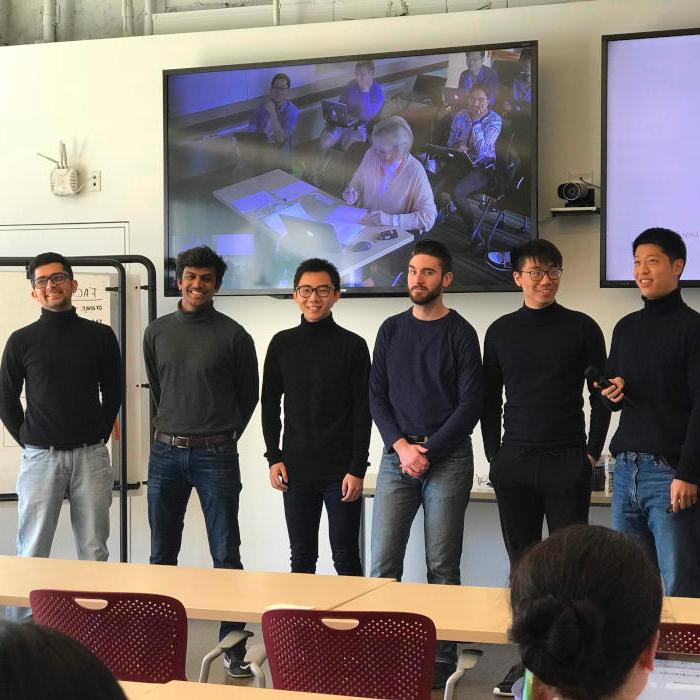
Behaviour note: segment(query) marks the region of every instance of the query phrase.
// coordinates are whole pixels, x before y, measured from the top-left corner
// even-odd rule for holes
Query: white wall
[[[557,205],[556,187],[572,170],[600,172],[600,38],[602,34],[696,26],[700,21],[697,0],[600,0],[485,12],[383,19],[323,25],[300,26],[0,48],[0,202],[0,224],[114,220],[130,222],[130,252],[149,255],[160,270],[163,254],[162,69],[292,59],[533,39],[540,40],[540,232],[563,249],[566,270],[560,293],[561,303],[593,314],[609,338],[615,319],[639,306],[636,291],[598,289],[599,221],[597,217],[550,219],[548,208]],[[241,511],[244,562],[249,568],[279,570],[287,569],[287,540],[280,497],[268,487],[258,413],[240,444],[244,487]],[[464,566],[465,582],[503,584],[504,557],[493,506],[473,505],[468,512]],[[220,298],[216,306],[237,319],[252,333],[261,359],[273,332],[297,322],[293,303],[266,298]],[[34,155],[35,151],[53,151],[60,137],[67,142],[70,157],[86,167],[102,169],[103,192],[66,199],[52,197],[46,185],[48,164]],[[407,307],[403,299],[341,300],[334,314],[340,323],[364,335],[372,346],[378,326],[385,317]],[[473,323],[481,338],[490,321],[520,304],[517,294],[450,295],[447,302]],[[206,566],[209,560],[199,512],[192,506],[181,561]],[[133,559],[145,560],[149,551],[142,495],[134,497]],[[0,553],[14,552],[12,508],[1,508]],[[476,437],[476,472],[488,471]],[[381,444],[374,434],[371,457],[376,468]],[[684,297],[700,308],[700,292],[690,289]],[[409,569],[419,575],[421,557],[414,551]],[[159,300],[161,314],[173,309],[175,300]]]

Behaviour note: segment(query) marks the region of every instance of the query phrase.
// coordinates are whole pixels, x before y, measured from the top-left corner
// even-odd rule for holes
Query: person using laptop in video
[[[362,576],[359,543],[363,479],[366,471],[371,429],[368,398],[369,350],[363,338],[339,326],[333,318],[332,309],[340,297],[340,278],[337,268],[325,259],[313,258],[302,261],[295,272],[293,299],[302,313],[300,325],[279,332],[271,340],[265,359],[261,402],[263,432],[272,488],[282,492],[291,552],[291,572],[316,573],[319,523],[324,504],[328,517],[328,528],[334,566],[339,575]],[[282,422],[280,418],[281,407],[284,414],[284,430],[281,447]]]
[[[485,55],[485,51],[470,51],[466,53],[466,59],[467,69],[461,73],[458,85],[459,89],[470,90],[475,87],[481,87],[487,96],[489,106],[493,106],[496,99],[499,87],[499,77],[497,72],[494,68],[484,65],[483,62]]]
[[[411,126],[400,116],[392,116],[377,123],[372,132],[372,148],[368,150],[343,193],[343,198],[348,204],[369,209],[362,223],[370,225],[379,225],[402,229],[418,229],[424,232],[432,229],[437,213],[431,187],[424,169],[418,160],[409,153],[414,139]]]
[[[355,122],[347,126],[327,122],[324,128],[319,141],[320,156],[316,178],[328,167],[330,149],[340,142],[341,150],[346,151],[351,143],[358,141],[363,142],[367,139],[367,124],[379,115],[384,103],[384,96],[382,88],[374,79],[375,68],[373,60],[361,60],[356,63],[355,70],[355,79],[347,83],[338,101],[346,105],[349,118]]]
[[[487,94],[483,88],[475,87],[470,90],[468,98],[468,108],[457,111],[452,120],[447,145],[451,149],[461,152],[466,157],[459,162],[450,161],[436,175],[435,193],[452,191],[454,205],[464,221],[468,237],[477,247],[481,245],[478,232],[474,232],[474,220],[470,200],[471,196],[486,189],[490,185],[496,158],[496,142],[500,134],[502,126],[502,117],[490,108]]]

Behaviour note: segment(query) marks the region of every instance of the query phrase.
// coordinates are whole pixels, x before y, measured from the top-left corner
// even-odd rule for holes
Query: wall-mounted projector
[[[598,213],[599,209],[595,205],[595,195],[594,188],[585,183],[573,182],[566,182],[559,185],[557,189],[557,195],[566,202],[564,207],[555,207],[550,209],[553,216],[565,214]]]

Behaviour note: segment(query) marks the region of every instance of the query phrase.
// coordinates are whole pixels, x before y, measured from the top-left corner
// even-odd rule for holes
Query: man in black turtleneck
[[[637,538],[659,566],[667,596],[700,597],[700,529],[697,499],[700,474],[700,315],[683,302],[678,285],[686,260],[686,247],[679,234],[664,228],[651,228],[640,234],[633,243],[635,281],[642,294],[644,308],[621,319],[614,329],[606,373],[613,385],[602,391],[612,410],[621,410],[619,426],[611,442],[611,451],[616,456],[612,516],[613,528]]]
[[[490,465],[490,477],[497,499],[504,543],[512,566],[527,547],[541,539],[544,517],[550,533],[568,525],[588,522],[592,468],[602,450],[610,418],[602,400],[592,392],[589,434],[586,440],[582,393],[587,366],[603,367],[605,362],[605,343],[601,329],[588,315],[561,307],[555,300],[562,273],[562,255],[553,243],[537,238],[511,251],[514,281],[523,290],[524,304],[519,310],[499,318],[487,330],[484,346],[485,400],[481,424],[485,453]],[[494,689],[494,694],[510,696],[512,683],[524,672],[518,664]],[[504,386],[506,394],[501,440],[502,395]]]
[[[369,350],[363,338],[337,325],[330,310],[340,297],[340,279],[337,267],[325,260],[314,258],[301,263],[294,276],[294,300],[302,311],[301,325],[276,333],[271,341],[265,361],[261,402],[263,428],[271,486],[282,492],[291,552],[291,571],[299,573],[315,573],[318,554],[318,530],[323,504],[328,514],[329,537],[335,569],[339,575],[362,575],[359,548],[362,485],[367,465],[371,426],[368,398]],[[284,438],[280,450],[280,402],[284,394]]]
[[[203,512],[211,557],[215,568],[241,569],[238,511],[241,482],[237,444],[251,417],[258,399],[258,369],[253,339],[239,323],[214,309],[213,296],[221,285],[227,266],[223,259],[206,245],[181,252],[176,258],[176,279],[182,296],[177,311],[157,319],[147,326],[144,336],[144,357],[150,388],[158,408],[154,421],[155,432],[148,464],[148,514],[151,533],[151,564],[177,565],[186,508],[193,487],[197,492]],[[245,644],[245,639],[223,656],[228,674],[237,677],[253,676],[248,665],[243,663]],[[243,628],[243,623],[223,621],[220,627],[220,640],[229,633]]]
[[[105,443],[109,438],[121,400],[121,361],[117,340],[110,327],[77,316],[71,297],[78,287],[69,262],[58,253],[42,253],[27,265],[27,276],[32,286],[32,296],[42,307],[40,320],[14,332],[5,346],[0,369],[0,417],[8,431],[24,449],[17,482],[18,500],[18,518],[17,551],[20,556],[48,557],[65,493],[69,493],[71,521],[79,559],[106,560],[113,481],[109,456]],[[23,385],[26,399],[26,411],[20,401]]]

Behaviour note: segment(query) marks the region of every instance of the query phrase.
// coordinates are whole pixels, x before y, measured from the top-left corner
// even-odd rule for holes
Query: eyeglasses
[[[554,268],[546,271],[540,270],[520,270],[519,273],[522,274],[529,274],[532,281],[541,281],[546,274],[551,280],[559,280],[561,277],[564,269]]]
[[[310,298],[315,291],[319,298],[324,298],[329,296],[334,287],[331,285],[322,285],[315,287],[307,285],[303,285],[295,288],[295,290],[301,298]]]
[[[52,284],[57,285],[61,284],[67,281],[70,277],[68,273],[64,272],[57,272],[47,277],[40,277],[33,280],[33,286],[36,288],[42,289],[46,287],[50,280]]]

